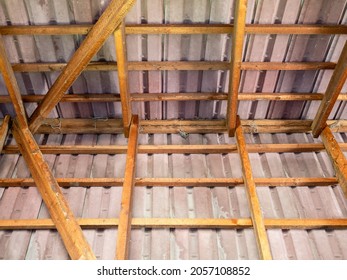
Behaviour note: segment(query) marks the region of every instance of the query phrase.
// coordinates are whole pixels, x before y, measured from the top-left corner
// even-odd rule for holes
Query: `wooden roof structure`
[[[260,187],[292,187],[339,186],[347,198],[347,162],[344,154],[347,150],[347,144],[336,141],[334,133],[347,133],[347,119],[328,119],[338,101],[346,105],[347,95],[342,93],[347,76],[347,45],[346,41],[347,26],[342,24],[323,24],[247,23],[247,0],[235,0],[233,23],[169,23],[126,24],[125,17],[135,4],[136,0],[111,0],[98,19],[94,24],[0,25],[0,71],[8,92],[0,96],[4,117],[1,122],[0,135],[0,150],[3,155],[22,154],[33,178],[0,178],[0,188],[10,188],[36,186],[50,214],[50,219],[0,219],[0,230],[26,230],[57,229],[71,259],[95,259],[96,256],[81,229],[93,229],[118,228],[115,259],[128,259],[131,228],[212,229],[254,229],[259,258],[273,259],[267,229],[347,229],[347,217],[332,219],[265,219],[256,189]],[[250,218],[133,218],[132,213],[135,187],[230,187],[244,185],[249,205]],[[230,35],[230,59],[215,60],[168,60],[148,59],[141,61],[129,61],[127,36],[149,36],[157,34],[176,35]],[[217,178],[208,177],[192,178],[143,178],[136,175],[137,154],[225,154],[238,153],[243,177]],[[254,61],[246,57],[246,45],[250,43],[249,35],[306,36],[330,35],[342,40],[343,47],[337,61]],[[249,153],[301,153],[323,151],[327,153],[335,170],[335,177],[282,177],[254,178]],[[227,92],[178,92],[173,91],[163,92],[133,93],[131,89],[132,77],[129,73],[136,72],[150,73],[154,74],[147,79],[157,79],[154,73],[165,71],[219,71],[228,72]],[[240,92],[241,84],[245,82],[243,75],[248,71],[273,73],[283,71],[325,71],[333,71],[324,92],[258,92]],[[67,62],[27,62],[11,63],[9,44],[5,39],[23,36],[69,36],[77,34],[85,38]],[[44,154],[126,155],[123,178],[108,177],[98,178],[57,178],[45,158]],[[63,194],[62,188],[82,188],[91,186],[98,187],[122,187],[119,218],[87,218],[76,217]],[[139,114],[134,104],[145,106],[172,101],[189,102],[224,102],[224,118],[173,118],[151,119]],[[278,101],[319,102],[313,119],[291,118],[274,119],[270,118],[245,119],[237,112],[241,101]],[[126,145],[40,145],[35,138],[34,134],[123,134],[128,140]],[[235,144],[148,145],[139,143],[139,134],[178,134],[185,138],[189,134],[226,133],[235,140]],[[117,71],[120,93],[103,92],[96,94],[87,93],[79,94],[72,93],[70,89],[83,71]],[[50,115],[57,105],[65,102],[71,104],[120,103],[121,117],[91,118],[74,118],[54,117]],[[245,135],[260,133],[312,133],[313,137],[322,139],[322,143],[284,143],[252,144],[246,143]],[[59,73],[45,94],[22,94],[17,75],[55,71]],[[114,39],[116,61],[93,61],[94,57],[109,38]],[[12,116],[5,114],[5,105],[14,109]],[[27,105],[37,104],[29,115]],[[15,139],[16,145],[9,142],[10,133]]]

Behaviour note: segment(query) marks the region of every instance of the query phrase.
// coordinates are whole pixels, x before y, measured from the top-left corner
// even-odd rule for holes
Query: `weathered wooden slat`
[[[134,4],[135,0],[112,0],[99,19],[92,28],[77,50],[72,56],[70,60],[52,86],[30,118],[29,125],[31,131],[35,132],[39,127],[42,121],[58,103],[80,74],[86,67],[92,58],[102,46],[106,40],[119,25],[127,13]]]
[[[314,137],[318,137],[326,125],[327,120],[333,108],[347,78],[347,42],[346,42],[343,49],[333,74],[328,85],[322,101],[313,122],[312,127],[312,132]]]
[[[123,126],[125,137],[129,137],[129,129],[132,115],[131,108],[129,89],[128,72],[128,66],[126,46],[125,24],[124,19],[120,26],[114,33],[116,51],[117,59],[117,70],[119,82],[120,98],[121,96],[122,114]]]
[[[255,184],[253,177],[251,164],[249,158],[246,148],[246,144],[240,121],[237,116],[236,124],[236,128],[235,135],[238,151],[240,156],[244,181],[251,214],[252,222],[254,229],[256,237],[259,253],[262,259],[267,260],[272,258],[271,251],[264,223],[263,216],[259,200],[257,194]]]
[[[196,187],[215,187],[238,186],[243,184],[243,178],[135,178],[135,187],[142,187],[146,186],[161,187],[173,186],[176,187],[185,187],[189,186]],[[297,186],[295,187],[304,186],[330,186],[338,184],[337,178],[319,177],[301,178],[254,178],[255,184],[260,187],[276,187]],[[57,178],[56,180],[61,187],[106,187],[110,186],[119,187],[124,183],[124,178]],[[35,186],[35,181],[30,178],[0,178],[0,187],[20,187]]]
[[[179,71],[210,70],[214,71],[221,70],[230,70],[230,63],[222,61],[128,61],[128,71]],[[243,62],[241,65],[241,70],[251,70],[255,71],[268,70],[276,70],[297,71],[331,69],[335,68],[336,64],[332,62],[287,62],[283,63],[273,62]],[[15,72],[40,72],[63,71],[67,67],[67,63],[21,63],[17,64],[13,64],[12,67]],[[117,71],[117,62],[91,62],[80,71]]]
[[[27,114],[24,106],[22,101],[20,92],[13,70],[7,56],[3,38],[0,34],[0,70],[8,92],[16,113],[18,122],[21,127],[27,127],[28,125],[27,118]]]
[[[5,144],[7,136],[9,129],[10,119],[11,119],[9,115],[6,115],[3,122],[0,127],[0,153],[2,153],[3,148]]]
[[[36,185],[40,193],[54,223],[62,239],[69,254],[72,259],[96,259],[87,241],[84,236],[82,231],[69,207],[57,182],[44,159],[35,140],[27,127],[23,128],[20,127],[16,120],[14,120],[13,125],[12,132],[30,171],[34,179]]]
[[[336,175],[338,179],[340,185],[346,197],[347,197],[347,160],[342,152],[340,147],[330,129],[327,125],[323,130],[321,134],[321,138],[328,154],[331,160],[335,170]]]
[[[115,259],[119,260],[123,260],[128,259],[129,244],[131,231],[132,210],[133,192],[135,181],[136,160],[137,152],[138,141],[139,127],[139,123],[138,116],[134,115],[132,118],[132,122],[130,128],[128,146],[126,162],[124,180],[122,192],[121,206],[119,222],[117,242],[116,253]]]
[[[132,218],[132,228],[192,228],[215,229],[235,229],[250,228],[252,227],[252,223],[251,219],[220,219],[198,218]],[[343,229],[347,228],[347,219],[264,219],[264,224],[267,229]],[[55,228],[53,221],[50,219],[24,219],[22,220],[0,220],[0,230],[46,230]],[[81,218],[76,220],[83,229],[102,229],[119,227],[119,219],[113,218],[108,218],[104,219],[100,218]]]
[[[227,116],[227,127],[229,136],[234,136],[236,127],[236,120],[238,104],[238,97],[241,74],[241,68],[243,57],[242,58],[243,50],[243,45],[245,33],[245,27],[247,7],[247,0],[237,0],[234,15],[235,28],[233,29],[233,33],[231,61],[231,66],[229,78],[229,91],[228,95]]]
[[[138,145],[138,154],[216,154],[233,153],[237,152],[236,145],[221,144],[219,145]],[[127,150],[127,146],[121,145],[100,145],[96,146],[80,145],[72,145],[74,146],[66,145],[39,145],[40,151],[44,154],[126,154]],[[246,148],[249,153],[284,153],[317,152],[325,150],[323,143],[297,143],[295,144],[247,144]],[[3,148],[2,154],[18,154],[19,150],[17,146],[13,145],[8,145]],[[342,151],[347,151],[347,143],[338,143]]]
[[[198,24],[194,23],[194,25],[190,24],[130,24],[126,26],[126,34],[228,34],[232,33],[234,28],[233,25],[227,24]],[[247,24],[245,30],[246,33],[251,34],[304,34],[308,35],[313,34],[347,34],[347,25],[330,25],[282,24]],[[93,25],[87,24],[71,24],[69,25],[50,25],[22,26],[18,25],[0,26],[0,34],[5,35],[63,35],[88,34]]]

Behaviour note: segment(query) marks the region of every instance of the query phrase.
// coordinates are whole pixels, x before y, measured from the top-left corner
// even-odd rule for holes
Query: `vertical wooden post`
[[[321,134],[321,138],[325,147],[326,150],[331,160],[335,170],[337,178],[346,198],[347,198],[347,161],[340,147],[331,131],[331,129],[327,126],[326,125]]]
[[[229,136],[234,136],[236,127],[236,120],[238,104],[238,94],[240,82],[243,45],[245,33],[245,28],[247,5],[247,0],[237,0],[236,3],[234,18],[234,25],[232,41],[232,46],[231,67],[229,83],[228,105],[227,110],[227,125]]]
[[[120,95],[121,99],[122,111],[122,116],[125,136],[128,137],[129,135],[129,129],[132,115],[128,81],[128,66],[127,59],[126,42],[125,25],[124,20],[114,33],[115,44],[117,60],[117,68],[119,83]]]
[[[138,137],[139,129],[138,116],[134,115],[131,122],[128,144],[125,173],[122,194],[121,207],[118,230],[117,246],[116,251],[116,259],[120,260],[124,260],[128,258],[129,244],[130,237],[131,231],[132,209],[133,191],[135,181],[136,159],[138,143]]]
[[[271,251],[265,227],[262,213],[252,173],[251,165],[246,147],[246,144],[240,121],[238,115],[236,121],[236,134],[237,146],[241,161],[242,167],[243,177],[251,212],[251,216],[257,242],[259,252],[262,259],[267,260],[272,259]]]

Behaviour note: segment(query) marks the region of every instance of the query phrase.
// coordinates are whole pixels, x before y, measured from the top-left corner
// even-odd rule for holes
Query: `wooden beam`
[[[16,113],[19,124],[22,127],[28,127],[27,120],[27,115],[22,101],[20,92],[13,70],[9,61],[7,57],[4,41],[2,36],[0,34],[0,71],[3,77],[9,95]]]
[[[83,233],[67,203],[59,186],[42,155],[35,140],[27,127],[22,129],[16,119],[15,121],[14,119],[12,132],[17,142],[21,152],[34,179],[36,185],[40,193],[54,223],[71,258],[72,259],[96,259]]]
[[[128,69],[127,53],[126,48],[125,21],[124,23],[124,19],[120,26],[114,33],[114,37],[116,50],[118,75],[120,96],[121,98],[122,112],[123,126],[125,137],[128,137],[132,114],[131,107],[129,90]]]
[[[217,154],[234,153],[238,151],[236,145],[226,144],[219,144],[215,145],[209,144],[211,145],[138,145],[138,153],[141,154]],[[96,145],[98,146],[90,145],[39,145],[40,151],[44,154],[122,154],[126,154],[127,150],[127,146],[123,145]],[[323,151],[325,149],[323,143],[297,143],[295,144],[247,144],[247,151],[250,153],[290,153],[313,152]],[[2,154],[18,154],[19,152],[18,146],[14,145],[8,145],[3,148]],[[347,151],[347,143],[338,143],[342,151]]]
[[[242,178],[135,178],[135,187],[144,187],[148,186],[159,187],[166,187],[170,186],[175,187],[230,187],[242,185],[244,181]],[[255,184],[260,187],[284,187],[291,186],[289,187],[312,186],[332,186],[337,184],[338,182],[336,178],[317,178],[311,177],[313,178],[254,178]],[[120,187],[124,182],[124,178],[56,178],[58,184],[62,187]],[[22,187],[35,186],[35,181],[30,178],[0,178],[0,187]]]
[[[321,138],[328,154],[331,160],[335,170],[336,175],[338,179],[340,185],[346,197],[347,197],[347,161],[339,146],[339,145],[335,139],[335,138],[330,129],[327,125],[323,130],[321,134]]]
[[[72,56],[69,62],[63,70],[52,86],[30,118],[29,126],[31,131],[35,132],[40,126],[42,121],[51,111],[54,108],[81,73],[86,67],[92,58],[101,47],[106,40],[119,25],[127,13],[134,4],[135,0],[112,0],[99,19],[92,28],[78,49]]]
[[[126,34],[228,34],[232,33],[234,28],[232,24],[130,24],[126,26]],[[252,34],[303,34],[307,35],[320,34],[347,34],[347,25],[320,25],[316,24],[312,25],[302,24],[246,24],[245,33]],[[89,24],[70,24],[68,25],[41,25],[31,26],[16,25],[0,26],[0,34],[5,35],[61,35],[88,34],[93,25]]]
[[[343,49],[335,69],[328,85],[322,101],[313,122],[312,127],[312,132],[314,137],[318,137],[326,125],[326,122],[344,85],[347,77],[347,41],[346,41]]]
[[[252,227],[252,223],[251,219],[244,218],[236,219],[220,219],[198,218],[132,218],[132,228],[170,228],[174,229],[181,228],[190,229],[239,229],[250,228]],[[325,229],[343,229],[347,228],[347,219],[264,219],[265,227],[269,229]],[[31,219],[23,220],[12,219],[10,220],[0,220],[0,230],[43,230],[54,229],[54,222],[50,219]],[[76,220],[83,229],[99,229],[116,228],[119,224],[119,219],[113,218],[80,218]]]
[[[138,116],[134,114],[130,128],[130,132],[129,136],[128,147],[125,170],[124,180],[122,194],[120,215],[119,222],[117,241],[116,252],[116,256],[115,256],[117,260],[123,260],[128,259],[129,244],[131,231],[132,210],[133,192],[135,181],[136,160],[138,143],[139,125]]]
[[[271,251],[264,223],[263,216],[259,200],[257,195],[255,183],[253,178],[251,165],[249,157],[246,148],[246,144],[240,121],[237,116],[236,124],[236,128],[235,135],[237,146],[241,161],[243,177],[250,208],[251,216],[257,242],[259,252],[261,258],[267,260],[272,259]]]
[[[233,35],[232,40],[231,68],[230,70],[229,81],[228,103],[227,108],[227,129],[230,136],[234,136],[236,127],[236,120],[238,104],[238,97],[241,74],[241,67],[243,59],[243,45],[245,33],[245,28],[247,8],[247,0],[237,0],[234,13],[234,17],[235,27],[232,34]]]
[[[222,70],[226,71],[230,70],[230,62],[222,61],[128,61],[128,71],[207,71],[209,70],[214,71]],[[241,70],[257,71],[274,70],[299,71],[324,70],[331,70],[335,68],[336,63],[330,62],[287,62],[283,63],[275,62],[243,62],[241,65]],[[68,64],[64,63],[21,63],[12,65],[15,72],[41,72],[64,71]],[[117,62],[91,62],[80,71],[117,71]]]
[[[0,127],[0,153],[2,153],[3,147],[4,147],[7,136],[9,130],[9,126],[10,120],[11,119],[9,115],[6,115],[3,122]]]

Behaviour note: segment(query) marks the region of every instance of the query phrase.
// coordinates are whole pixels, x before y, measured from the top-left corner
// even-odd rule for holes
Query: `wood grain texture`
[[[92,58],[102,46],[106,40],[119,25],[136,0],[112,0],[106,9],[95,24],[72,57],[52,86],[30,118],[29,125],[31,131],[35,132],[39,127],[42,121],[51,111],[61,99],[73,83],[88,64]]]
[[[246,192],[251,212],[252,222],[254,229],[259,252],[261,259],[268,260],[272,259],[271,251],[264,223],[263,216],[259,200],[257,194],[255,184],[253,177],[251,164],[249,158],[246,148],[246,144],[240,121],[237,116],[236,124],[236,128],[235,135],[237,146],[241,161],[242,166],[242,170]]]
[[[42,154],[40,151],[36,142],[28,128],[21,128],[16,120],[14,120],[12,132],[28,167],[45,204],[58,231],[71,258],[76,260],[83,259],[95,259],[95,256],[84,236],[82,231],[69,207],[57,182],[44,159]]]
[[[336,176],[338,178],[339,184],[341,187],[344,193],[346,198],[347,198],[347,160],[337,142],[329,127],[327,125],[323,130],[321,134],[321,138],[328,154],[331,160],[335,170]]]
[[[5,144],[7,136],[9,130],[10,122],[11,119],[9,115],[6,115],[3,122],[0,127],[0,153],[2,153],[3,148]]]
[[[119,222],[117,242],[116,250],[116,254],[115,258],[118,260],[124,260],[128,259],[129,245],[131,230],[132,211],[133,191],[135,183],[135,179],[136,161],[138,140],[139,128],[139,123],[138,116],[134,114],[130,128],[128,146],[126,162],[124,179],[121,202],[121,206]]]

